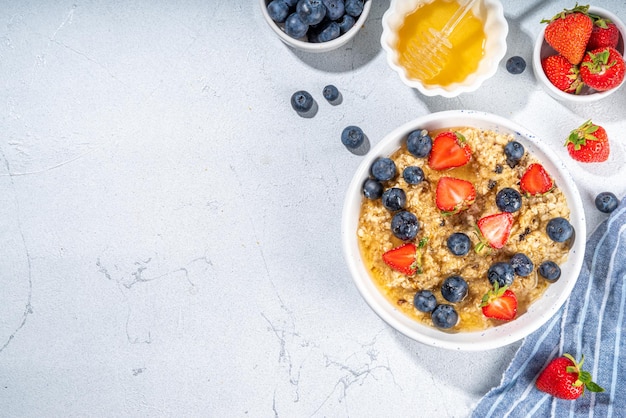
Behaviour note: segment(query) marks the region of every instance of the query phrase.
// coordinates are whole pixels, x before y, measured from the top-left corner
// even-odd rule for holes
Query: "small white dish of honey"
[[[411,45],[418,41],[420,34],[431,29],[441,30],[461,5],[457,0],[392,0],[389,8],[383,16],[383,33],[381,37],[381,45],[386,52],[389,65],[399,74],[403,82],[409,86],[417,89],[426,96],[454,97],[462,93],[476,90],[487,79],[496,73],[500,60],[505,56],[508,27],[501,3],[496,0],[479,0],[458,24],[448,39],[452,46],[445,64],[436,75],[427,79],[420,79],[420,65],[424,65],[411,49]]]

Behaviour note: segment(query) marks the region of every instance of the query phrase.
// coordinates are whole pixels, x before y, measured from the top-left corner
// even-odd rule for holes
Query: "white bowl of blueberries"
[[[353,39],[366,20],[371,7],[371,0],[259,0],[262,13],[269,26],[285,44],[296,49],[311,52],[326,52],[339,48]]]

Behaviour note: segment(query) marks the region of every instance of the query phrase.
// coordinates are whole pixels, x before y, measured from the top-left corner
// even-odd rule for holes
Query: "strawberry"
[[[578,66],[570,63],[564,56],[556,54],[545,58],[541,63],[544,73],[551,83],[560,90],[568,93],[579,94],[584,84],[580,78]]]
[[[478,220],[477,225],[479,231],[482,238],[475,248],[475,252],[479,252],[487,245],[492,248],[499,249],[505,245],[510,235],[510,233],[514,220],[513,215],[507,211],[486,216]]]
[[[509,321],[515,318],[517,313],[517,307],[518,303],[515,293],[508,288],[508,286],[499,287],[499,283],[495,281],[493,289],[486,293],[483,297],[480,306],[484,315],[489,318],[492,318],[500,320]]]
[[[461,133],[450,131],[445,131],[437,135],[433,141],[432,149],[428,161],[429,166],[433,169],[438,170],[442,170],[465,165],[471,159],[471,151],[469,147],[466,143],[465,137]]]
[[[570,63],[576,65],[581,62],[585,53],[587,45],[593,29],[593,22],[591,18],[587,13],[589,6],[580,6],[576,5],[573,9],[565,9],[550,20],[542,20],[541,23],[547,23],[545,30],[544,37],[547,43],[556,51],[568,59]]]
[[[617,26],[608,19],[595,15],[589,15],[592,17],[594,24],[590,38],[587,45],[587,50],[592,50],[604,47],[609,47],[616,48],[618,43],[620,34]]]
[[[382,257],[384,262],[393,269],[407,275],[414,275],[417,271],[417,248],[415,244],[411,243],[408,243],[392,249],[384,253]]]
[[[606,131],[601,126],[593,124],[590,119],[579,127],[571,132],[565,144],[570,155],[574,159],[581,162],[602,162],[608,159],[610,152],[610,148]]]
[[[585,388],[592,392],[602,392],[605,390],[594,382],[593,383],[591,373],[581,370],[584,359],[584,355],[579,363],[569,354],[565,353],[563,356],[553,359],[539,375],[536,380],[535,385],[539,390],[561,399],[570,400],[579,398],[584,392]]]
[[[580,75],[584,83],[590,87],[598,91],[607,91],[620,85],[624,78],[626,65],[622,56],[615,48],[609,47],[603,47],[587,52],[580,66]]]
[[[476,192],[472,183],[468,181],[451,177],[441,177],[437,184],[435,196],[436,205],[441,211],[456,213],[466,209],[473,203],[476,197]]]
[[[530,164],[520,179],[520,188],[522,193],[533,196],[546,193],[554,188],[554,182],[542,165],[538,163]]]

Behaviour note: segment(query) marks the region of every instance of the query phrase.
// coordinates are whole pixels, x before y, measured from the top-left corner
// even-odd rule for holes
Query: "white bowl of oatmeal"
[[[461,110],[434,113],[416,119],[394,130],[372,149],[360,164],[348,189],[342,216],[342,245],[345,259],[357,288],[370,307],[389,325],[414,340],[437,347],[471,351],[492,349],[518,341],[536,330],[557,312],[569,295],[577,279],[583,261],[586,232],[584,211],[578,190],[566,167],[542,141],[524,128],[502,117],[482,112]],[[514,282],[507,287],[517,294],[518,307],[515,318],[507,321],[482,317],[481,298],[493,286],[487,277],[488,267],[498,262],[510,263],[512,253],[525,253],[533,263],[533,272],[522,277],[515,274]],[[418,236],[400,239],[390,230],[394,211],[383,206],[380,199],[364,198],[363,184],[371,175],[372,164],[381,157],[391,158],[396,164],[396,178],[382,182],[385,190],[400,188],[406,191],[406,209],[417,216],[419,227]],[[461,132],[471,150],[471,162],[467,166],[435,171],[429,167],[428,157],[416,157],[405,149],[407,137],[411,132],[425,130],[434,137],[443,130]],[[507,242],[500,248],[480,249],[481,236],[476,225],[478,220],[501,211],[494,202],[496,193],[503,188],[512,188],[521,192],[521,208],[511,215],[514,219]],[[469,207],[447,215],[437,207],[437,185],[442,177],[462,177],[473,183],[476,197]],[[420,312],[414,306],[413,296],[420,290],[430,290],[437,298],[437,305],[452,305],[458,313],[459,320],[452,328],[444,329],[434,325],[430,313]],[[411,275],[394,270],[382,260],[382,254],[407,243],[425,242],[425,247],[419,251],[419,271]],[[553,182],[550,191],[531,196],[521,190],[519,178],[531,164],[541,164]],[[468,284],[469,292],[462,300],[454,303],[442,299],[441,289],[444,279],[455,275],[462,276]],[[546,223],[556,217],[567,218],[575,233],[566,242],[555,242],[546,234]],[[448,236],[455,232],[464,232],[471,240],[471,250],[464,256],[452,255],[446,245]],[[504,146],[512,140],[524,146],[524,157],[511,168],[503,154]],[[556,281],[547,281],[537,270],[543,261],[555,261],[562,273]],[[403,177],[403,169],[409,166],[418,166],[423,169],[425,179],[419,184],[408,184]]]

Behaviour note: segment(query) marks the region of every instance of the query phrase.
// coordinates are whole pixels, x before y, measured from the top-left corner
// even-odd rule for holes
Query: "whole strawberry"
[[[536,380],[535,385],[538,389],[551,395],[561,399],[571,400],[579,398],[584,392],[585,388],[592,392],[602,392],[605,390],[593,381],[590,373],[581,369],[584,361],[584,355],[579,364],[570,354],[563,354],[563,356],[553,359],[543,371],[539,375]]]
[[[591,35],[587,45],[587,50],[593,50],[598,48],[609,47],[616,48],[619,40],[619,30],[615,24],[608,19],[595,15],[590,15],[594,23]]]
[[[565,144],[570,155],[574,159],[581,162],[602,162],[608,159],[610,152],[608,137],[604,128],[598,125],[593,124],[590,119],[579,127],[571,132]]]
[[[580,75],[584,83],[590,87],[598,91],[607,91],[620,85],[624,78],[626,70],[626,65],[622,56],[615,48],[609,47],[604,47],[587,52],[580,66]]]
[[[577,65],[581,62],[585,53],[593,28],[593,22],[588,13],[589,6],[580,6],[576,5],[573,9],[565,9],[550,20],[542,20],[541,23],[549,23],[545,29],[544,37],[547,43],[556,51],[568,59],[570,63]]]
[[[553,85],[560,90],[568,93],[579,94],[584,84],[580,78],[578,66],[570,63],[568,59],[561,55],[553,55],[548,57],[547,57],[541,62],[543,70],[546,76]]]

